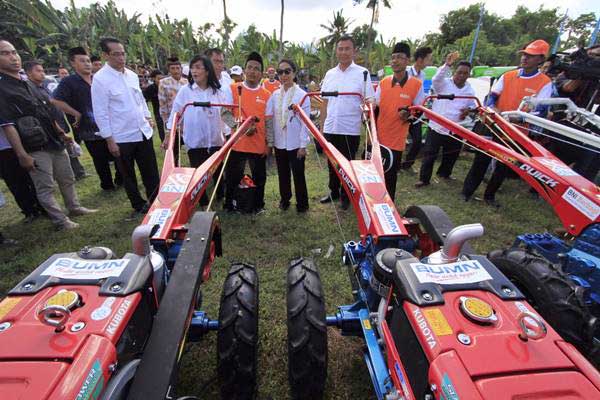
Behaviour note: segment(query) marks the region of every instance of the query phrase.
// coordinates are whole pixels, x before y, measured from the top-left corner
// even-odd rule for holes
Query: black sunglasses
[[[292,73],[292,69],[291,68],[288,68],[284,69],[279,69],[276,71],[278,75],[284,75],[282,74],[288,75]]]

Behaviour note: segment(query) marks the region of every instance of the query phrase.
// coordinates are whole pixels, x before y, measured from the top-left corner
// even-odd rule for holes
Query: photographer
[[[39,201],[57,229],[73,229],[80,226],[66,216],[54,197],[54,180],[58,183],[70,216],[89,214],[96,211],[87,209],[80,205],[75,189],[73,172],[69,162],[69,158],[64,145],[73,141],[59,126],[54,115],[54,109],[45,96],[31,83],[23,80],[19,74],[21,67],[21,59],[13,45],[5,40],[0,40],[0,118],[8,124],[3,129],[23,168],[28,171],[34,183]]]
[[[595,114],[600,115],[600,82],[600,44],[590,47],[586,51],[582,49],[569,57],[574,61],[568,64],[556,62],[551,70],[563,70],[556,79],[555,83],[558,90],[559,97],[569,97],[578,107],[593,111],[596,104]],[[568,164],[575,161],[573,169],[587,179],[593,182],[600,168],[600,155],[596,152],[574,146],[567,146],[554,142],[551,151]],[[581,128],[566,120],[559,119],[561,114],[557,113],[556,121],[581,130]],[[600,129],[592,127],[593,133],[600,134]]]

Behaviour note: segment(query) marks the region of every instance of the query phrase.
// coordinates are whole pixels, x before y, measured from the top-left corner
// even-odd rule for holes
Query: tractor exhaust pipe
[[[151,251],[150,241],[150,237],[154,234],[155,225],[146,224],[144,225],[140,225],[135,228],[132,234],[132,245],[134,254],[138,255],[143,257],[149,255]]]
[[[483,224],[477,223],[475,224],[471,224],[463,225],[453,228],[448,234],[446,238],[445,243],[440,252],[440,255],[443,262],[454,262],[458,260],[460,252],[464,244],[469,240],[477,238],[482,236],[484,232]]]

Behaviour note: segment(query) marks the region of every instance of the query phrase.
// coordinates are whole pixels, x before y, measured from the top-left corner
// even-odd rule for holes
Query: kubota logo
[[[413,314],[421,332],[422,333],[430,348],[433,349],[437,344],[436,340],[423,315],[419,308],[413,309]]]

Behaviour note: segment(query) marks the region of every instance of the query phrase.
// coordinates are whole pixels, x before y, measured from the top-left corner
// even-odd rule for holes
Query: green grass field
[[[327,171],[323,156],[320,168],[312,148],[307,160],[307,177],[311,208],[308,214],[297,215],[293,206],[286,213],[277,208],[279,200],[275,167],[270,167],[266,190],[267,213],[259,216],[222,215],[224,256],[217,261],[210,281],[203,286],[204,309],[213,317],[217,317],[220,292],[230,262],[244,261],[256,264],[260,280],[260,304],[259,399],[288,399],[287,370],[285,279],[287,266],[292,257],[313,256],[319,267],[325,290],[328,312],[334,312],[337,306],[352,301],[347,273],[340,263],[341,246],[344,240],[354,240],[359,237],[353,211],[340,211],[342,233],[338,227],[332,205],[320,205],[317,200],[326,193]],[[81,159],[91,177],[76,183],[83,206],[101,209],[98,214],[74,219],[81,224],[80,229],[67,232],[55,232],[48,220],[42,219],[29,224],[21,223],[22,216],[3,183],[0,187],[10,203],[0,211],[0,229],[6,236],[19,240],[18,246],[0,249],[0,298],[52,253],[74,251],[85,245],[100,245],[112,248],[119,256],[131,249],[130,234],[139,221],[125,222],[131,210],[123,189],[109,195],[102,192],[87,152]],[[549,206],[542,201],[532,198],[525,184],[517,180],[507,180],[497,198],[504,206],[498,211],[476,201],[465,203],[459,197],[462,182],[473,154],[464,153],[455,169],[456,181],[432,183],[429,187],[416,190],[413,186],[418,177],[412,173],[400,172],[396,200],[397,209],[401,212],[413,204],[436,204],[448,213],[455,224],[481,222],[486,229],[485,236],[472,244],[481,253],[510,245],[518,233],[549,231],[560,225]],[[326,399],[374,399],[370,379],[361,354],[362,343],[359,339],[342,337],[337,330],[329,328],[329,368]],[[181,367],[179,394],[195,394],[204,399],[219,398],[216,377],[216,336],[210,333],[199,343],[189,345]],[[330,257],[326,257],[330,245],[335,247]]]

